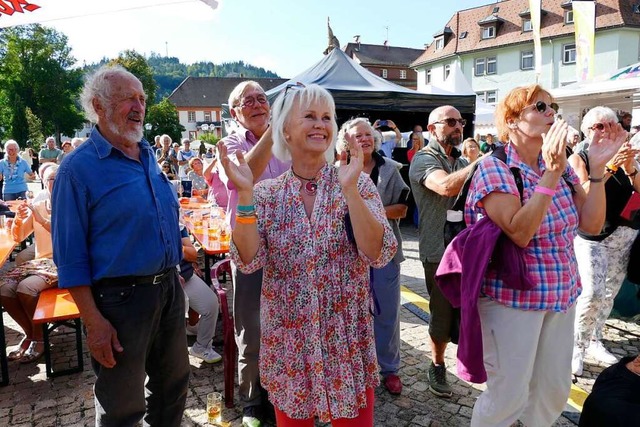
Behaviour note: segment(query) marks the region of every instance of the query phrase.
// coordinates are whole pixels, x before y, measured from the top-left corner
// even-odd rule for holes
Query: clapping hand
[[[616,156],[626,139],[628,134],[619,123],[604,123],[604,129],[600,131],[595,131],[589,146],[588,153],[589,163],[592,170],[604,169],[605,165]]]
[[[226,174],[236,187],[239,192],[248,191],[252,191],[253,187],[253,175],[241,151],[236,152],[238,164],[232,162],[228,156],[227,147],[223,144],[217,144],[218,158],[223,167]]]
[[[553,123],[548,132],[542,134],[543,139],[542,152],[543,159],[547,170],[551,172],[564,172],[567,164],[566,149],[566,138],[568,130],[568,124],[563,120],[558,120]]]
[[[632,148],[630,142],[625,142],[618,151],[613,157],[607,164],[611,164],[617,167],[622,167],[628,173],[632,167],[633,169],[633,164],[635,157],[640,151]]]
[[[349,163],[347,163],[347,152],[343,151],[340,155],[338,173],[338,179],[344,193],[344,191],[350,188],[357,187],[357,183],[360,175],[363,169],[363,158],[362,147],[355,140],[355,136],[351,142],[350,139],[347,135],[347,139],[349,142],[349,154],[350,156]]]

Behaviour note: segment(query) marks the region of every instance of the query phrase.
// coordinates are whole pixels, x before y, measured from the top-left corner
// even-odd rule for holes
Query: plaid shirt
[[[573,240],[577,233],[579,219],[570,188],[564,179],[560,179],[552,203],[548,209],[537,232],[524,251],[531,279],[539,284],[529,291],[522,291],[505,288],[500,280],[496,279],[495,274],[487,273],[482,286],[482,293],[497,302],[517,309],[565,312],[573,305],[580,293],[581,288],[573,244]],[[485,209],[476,204],[493,191],[511,194],[520,197],[513,175],[509,168],[516,167],[520,169],[523,183],[523,204],[533,196],[534,190],[541,177],[527,165],[521,161],[515,149],[509,143],[506,147],[507,164],[493,157],[489,156],[481,160],[470,187],[465,207],[465,220],[468,225],[474,224],[479,218],[487,215]],[[568,181],[579,186],[579,180],[569,165],[567,165]],[[541,154],[538,160],[539,169],[544,173],[545,167]]]

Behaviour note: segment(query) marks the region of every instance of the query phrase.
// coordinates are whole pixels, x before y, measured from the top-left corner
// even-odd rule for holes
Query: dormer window
[[[574,15],[573,10],[566,10],[564,13],[564,23],[567,24],[573,24],[574,22]]]
[[[435,50],[442,50],[445,46],[449,39],[453,36],[453,32],[450,27],[444,27],[443,29],[437,32],[433,35],[435,46]]]
[[[523,19],[522,24],[522,31],[524,32],[528,32],[532,31],[532,24],[531,19]]]
[[[490,15],[479,21],[478,20],[478,24],[481,28],[481,39],[488,39],[495,38],[498,30],[500,26],[504,23],[504,19],[503,19],[496,15]]]
[[[489,26],[487,27],[483,27],[482,30],[482,39],[486,39],[495,38],[496,33],[496,29],[495,26]]]

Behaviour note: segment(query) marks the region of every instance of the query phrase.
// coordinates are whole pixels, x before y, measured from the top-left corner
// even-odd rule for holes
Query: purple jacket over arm
[[[528,275],[523,250],[511,241],[494,222],[485,216],[474,225],[463,230],[447,247],[437,270],[435,278],[438,285],[453,307],[461,307],[461,319],[458,352],[457,374],[461,378],[472,383],[484,383],[487,377],[483,362],[483,352],[481,326],[477,305],[484,278],[489,271],[504,282],[505,286],[512,289],[527,290],[535,287]]]

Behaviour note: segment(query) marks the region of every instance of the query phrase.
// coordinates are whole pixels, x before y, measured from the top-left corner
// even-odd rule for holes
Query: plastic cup
[[[219,392],[214,392],[207,394],[207,407],[208,423],[214,425],[221,425],[222,396]]]

